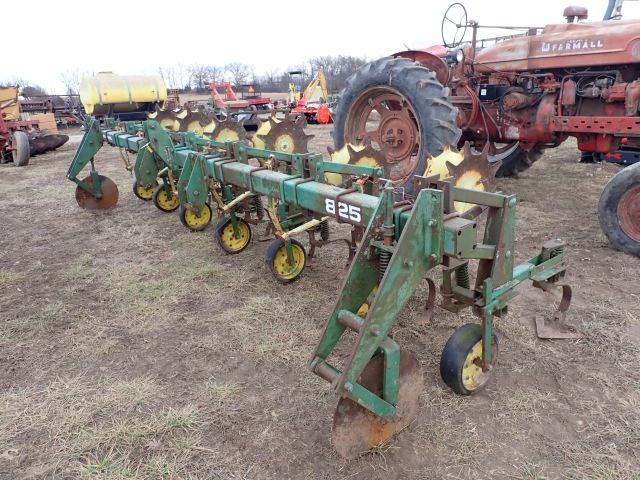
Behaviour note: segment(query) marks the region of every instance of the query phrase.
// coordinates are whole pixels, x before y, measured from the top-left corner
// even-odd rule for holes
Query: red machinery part
[[[317,108],[316,117],[318,124],[333,124],[333,118],[330,109],[328,105],[323,104]]]

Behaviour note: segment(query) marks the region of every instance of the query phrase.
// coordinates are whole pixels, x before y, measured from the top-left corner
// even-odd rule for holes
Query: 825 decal
[[[361,208],[353,205],[349,205],[342,202],[338,202],[338,215],[343,218],[350,220],[357,223],[361,222],[362,219],[361,214]],[[327,198],[325,201],[325,208],[326,212],[330,214],[335,216],[336,210],[336,204],[333,199]]]

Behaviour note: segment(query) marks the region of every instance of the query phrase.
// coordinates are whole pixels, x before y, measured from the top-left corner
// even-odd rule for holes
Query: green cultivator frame
[[[255,148],[242,142],[218,142],[189,133],[171,133],[152,120],[139,124],[90,122],[67,176],[78,185],[77,194],[85,203],[114,204],[109,181],[96,173],[93,159],[104,142],[136,155],[134,190],[180,207],[182,221],[188,226],[206,225],[214,207],[220,216],[215,237],[225,251],[236,254],[249,246],[252,225],[264,221],[275,238],[267,253],[267,264],[278,280],[285,282],[297,279],[308,258],[304,246],[293,237],[307,231],[312,249],[329,242],[328,219],[351,225],[350,266],[333,310],[309,363],[310,371],[329,382],[340,398],[334,417],[333,443],[340,454],[350,459],[383,442],[410,423],[417,413],[423,377],[416,355],[396,344],[390,330],[412,295],[427,279],[429,311],[435,306],[436,283],[428,277],[430,271],[441,266],[440,307],[455,313],[470,306],[482,321],[457,328],[443,349],[440,365],[442,380],[458,394],[468,395],[484,387],[496,363],[499,348],[493,328],[494,318],[504,315],[518,285],[528,279],[545,291],[561,286],[562,300],[555,321],[560,321],[570,302],[570,287],[558,284],[566,270],[563,241],[555,240],[544,245],[538,255],[514,267],[515,196],[457,187],[454,178],[442,178],[438,175],[413,177],[412,197],[400,198],[381,168],[329,162],[316,154],[291,154]],[[347,188],[326,183],[325,174],[338,174],[349,180]],[[350,353],[346,359],[335,354],[337,344],[351,341]],[[89,163],[92,171],[85,180],[78,180],[79,172]],[[462,204],[468,206],[460,213],[455,207]]]

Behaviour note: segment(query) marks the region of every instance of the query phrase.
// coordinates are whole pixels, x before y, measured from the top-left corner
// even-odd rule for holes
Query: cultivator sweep
[[[499,348],[493,328],[494,318],[504,315],[518,285],[528,279],[546,292],[558,288],[566,270],[563,241],[555,240],[544,245],[539,254],[519,265],[514,266],[515,196],[488,192],[495,168],[486,161],[486,151],[474,152],[468,146],[460,153],[447,148],[431,160],[429,171],[412,176],[410,194],[387,178],[384,166],[324,160],[321,155],[295,152],[306,147],[306,137],[299,138],[275,121],[269,122],[269,132],[255,135],[254,145],[241,141],[220,142],[191,132],[171,132],[152,119],[141,124],[108,122],[103,126],[92,119],[66,176],[77,184],[81,206],[89,206],[89,197],[98,205],[115,203],[110,182],[95,170],[94,159],[104,142],[136,154],[134,190],[142,199],[151,196],[158,207],[168,211],[180,207],[181,221],[194,231],[205,227],[216,209],[219,219],[215,229],[216,242],[227,252],[234,255],[246,249],[252,237],[252,226],[264,222],[274,238],[266,253],[268,267],[280,282],[287,283],[300,277],[309,256],[296,237],[307,232],[312,250],[330,243],[329,219],[352,226],[351,238],[345,240],[349,247],[349,268],[331,315],[308,365],[312,372],[328,382],[340,398],[335,414],[332,435],[334,447],[343,456],[350,459],[384,442],[411,423],[418,410],[418,399],[424,381],[416,354],[397,345],[390,330],[408,301],[432,270],[441,266],[441,307],[454,313],[470,306],[482,322],[462,326],[454,332],[441,354],[440,369],[444,382],[456,392],[466,396],[484,387],[496,363]],[[436,288],[433,280],[427,279],[430,312],[434,308]],[[570,299],[570,289],[563,286],[563,314]],[[89,162],[92,170],[84,181],[78,175]],[[337,353],[342,343],[349,344],[347,358]],[[356,145],[347,154],[366,151]],[[261,141],[271,149],[254,146]],[[485,212],[486,222],[477,220]]]

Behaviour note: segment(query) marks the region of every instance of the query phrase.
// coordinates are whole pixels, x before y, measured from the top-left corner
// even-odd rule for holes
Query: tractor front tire
[[[25,132],[19,131],[15,131],[12,136],[12,155],[13,161],[15,165],[20,167],[28,165],[30,156],[30,151],[29,140],[28,136]]]
[[[602,230],[614,248],[640,257],[640,163],[636,163],[621,170],[607,183],[601,195],[598,208],[599,219]]]

